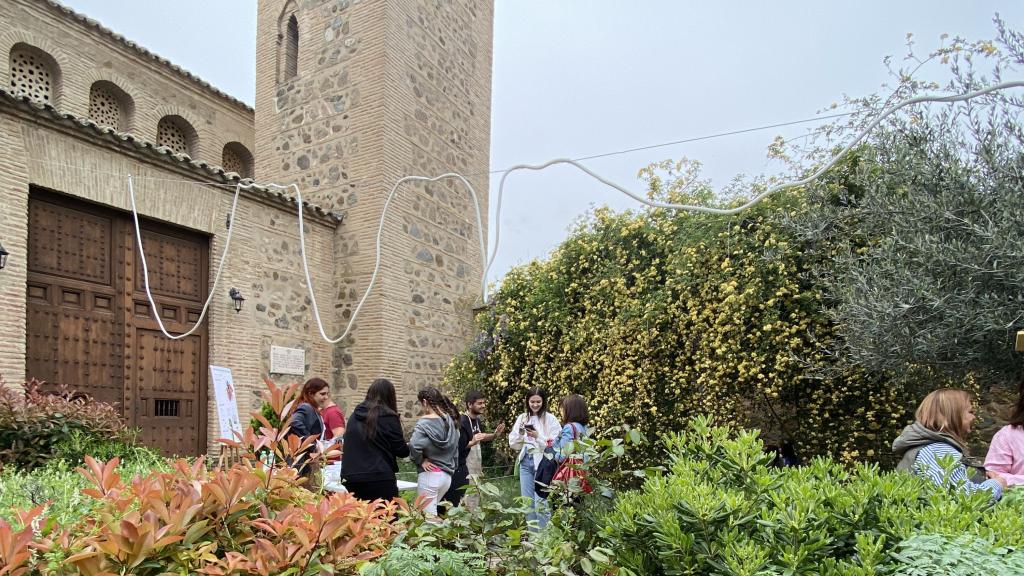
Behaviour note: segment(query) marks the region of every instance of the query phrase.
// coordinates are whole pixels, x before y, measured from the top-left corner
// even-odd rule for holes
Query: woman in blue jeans
[[[537,466],[544,456],[544,450],[551,446],[561,431],[561,426],[557,418],[548,412],[548,397],[546,392],[538,387],[528,391],[526,397],[526,412],[519,415],[509,434],[510,447],[518,453],[517,461],[520,467],[520,496],[530,498],[532,503],[531,512],[527,516],[527,521],[534,521],[540,527],[546,526],[549,516],[545,502],[535,492],[534,478]]]

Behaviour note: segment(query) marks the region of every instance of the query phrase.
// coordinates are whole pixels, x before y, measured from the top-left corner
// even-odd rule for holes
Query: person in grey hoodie
[[[425,512],[430,516],[436,516],[438,503],[441,498],[448,490],[458,465],[458,443],[460,432],[457,424],[458,414],[455,405],[435,387],[430,386],[419,391],[417,397],[421,406],[422,414],[416,424],[410,440],[410,459],[417,465],[418,477],[417,495],[425,498]]]
[[[973,482],[964,460],[967,453],[965,439],[975,418],[971,393],[955,389],[938,389],[927,395],[915,413],[915,422],[905,428],[892,444],[893,454],[901,459],[896,469],[919,475],[938,485],[963,493],[987,491],[993,501],[1000,499],[1007,482],[999,473],[990,472],[987,480],[977,483]],[[942,464],[947,459],[953,467],[947,472]]]

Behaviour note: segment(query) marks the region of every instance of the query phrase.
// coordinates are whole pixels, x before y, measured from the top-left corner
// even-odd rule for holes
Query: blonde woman
[[[897,469],[923,476],[939,486],[946,486],[968,494],[983,490],[990,492],[992,500],[1000,499],[1007,482],[1000,474],[990,474],[991,478],[981,483],[972,483],[968,469],[962,461],[967,452],[965,439],[975,418],[971,395],[966,391],[954,389],[939,389],[928,394],[917,409],[914,423],[906,427],[893,444],[892,448],[895,455],[901,459]],[[948,475],[938,461],[944,458],[951,458],[955,464]]]

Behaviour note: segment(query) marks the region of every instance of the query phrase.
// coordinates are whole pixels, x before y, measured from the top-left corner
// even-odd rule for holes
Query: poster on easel
[[[210,365],[211,377],[216,401],[219,424],[220,438],[237,440],[242,433],[242,429],[239,417],[231,370],[225,367]]]

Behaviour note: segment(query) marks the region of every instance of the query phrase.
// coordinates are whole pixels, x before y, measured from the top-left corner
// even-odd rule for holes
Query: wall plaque
[[[305,350],[300,348],[289,348],[277,346],[271,346],[270,357],[270,373],[276,374],[305,375]]]

